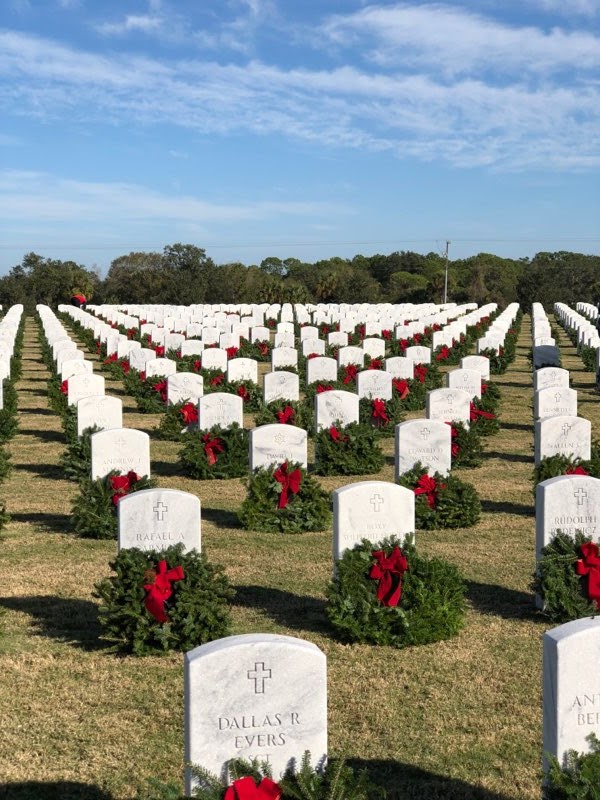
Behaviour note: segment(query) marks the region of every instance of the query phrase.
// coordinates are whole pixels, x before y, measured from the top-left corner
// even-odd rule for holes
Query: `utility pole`
[[[448,260],[449,246],[451,243],[451,241],[446,239],[444,256],[445,264],[445,274],[444,293],[444,297],[443,301],[445,305],[447,302],[448,277]]]

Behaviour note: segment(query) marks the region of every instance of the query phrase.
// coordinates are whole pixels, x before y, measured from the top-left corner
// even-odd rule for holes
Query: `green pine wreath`
[[[430,494],[424,491],[415,494],[415,527],[424,530],[471,527],[479,520],[481,513],[481,502],[475,489],[471,484],[462,481],[451,473],[443,477],[440,473],[429,474],[427,469],[417,462],[413,469],[399,476],[398,481],[400,485],[413,490],[423,489],[427,479],[435,482],[436,489]]]
[[[113,470],[104,478],[96,479],[84,478],[80,484],[80,493],[76,495],[72,503],[71,514],[71,522],[74,532],[83,538],[106,539],[117,539],[117,507],[113,501],[116,491],[111,485],[111,478],[120,476],[119,470]],[[130,487],[129,493],[156,487],[156,481],[147,476],[143,476]]]
[[[192,431],[182,437],[183,445],[179,455],[179,465],[186,476],[200,480],[237,478],[247,476],[249,468],[249,432],[240,427],[236,422],[225,428],[214,426],[208,431]]]
[[[314,415],[312,403],[284,400],[276,400],[265,404],[261,404],[255,416],[255,422],[256,426],[279,423],[290,424],[305,429],[310,434],[313,428],[313,419]]]
[[[331,521],[330,500],[329,493],[323,490],[315,477],[309,474],[299,463],[286,463],[289,474],[297,469],[302,476],[298,493],[288,492],[288,504],[283,508],[278,507],[283,487],[274,477],[278,467],[275,465],[256,469],[247,482],[247,495],[238,512],[238,517],[243,527],[250,530],[287,533],[301,533],[311,531],[322,531],[329,527]]]
[[[453,469],[466,468],[474,468],[480,466],[483,460],[483,444],[475,426],[468,427],[462,422],[453,421],[450,423],[451,431],[451,457]]]
[[[595,603],[588,598],[587,589],[587,578],[577,574],[575,564],[582,557],[581,546],[592,541],[578,530],[574,537],[559,530],[546,546],[542,548],[541,555],[531,586],[542,601],[543,613],[553,621],[559,624],[580,618],[598,615],[598,609]]]
[[[327,600],[327,616],[340,638],[345,641],[388,646],[399,648],[436,642],[456,635],[463,628],[466,609],[465,593],[466,585],[457,568],[448,562],[437,558],[430,559],[420,556],[409,537],[402,544],[392,536],[375,545],[365,538],[352,549],[346,550],[336,566],[336,575],[326,590]],[[381,550],[389,558],[395,547],[399,547],[409,566],[401,578],[401,598],[397,606],[385,606],[378,598],[378,582],[368,575],[376,562],[373,553]]]
[[[359,417],[360,423],[369,427],[375,432],[378,437],[386,438],[393,437],[395,433],[395,426],[405,419],[404,405],[399,396],[395,392],[391,399],[382,401],[378,399],[361,398],[359,402]]]
[[[385,458],[377,443],[377,434],[371,426],[360,423],[351,423],[345,426],[334,425],[319,431],[315,437],[315,473],[325,476],[338,475],[364,475],[378,473],[384,465]]]
[[[142,551],[136,548],[122,549],[110,565],[114,574],[96,584],[93,596],[100,599],[99,618],[104,631],[103,638],[113,644],[113,649],[139,656],[173,650],[187,651],[199,645],[228,635],[230,628],[230,614],[228,604],[235,594],[229,583],[222,567],[211,564],[205,554],[194,550],[184,553],[182,543],[160,551]],[[143,586],[152,583],[152,572],[161,561],[166,561],[168,570],[180,566],[185,577],[172,583],[173,595],[164,603],[168,622],[159,622],[145,606],[146,591]]]

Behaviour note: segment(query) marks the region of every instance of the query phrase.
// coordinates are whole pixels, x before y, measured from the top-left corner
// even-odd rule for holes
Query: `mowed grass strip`
[[[457,473],[477,487],[485,511],[479,524],[470,530],[419,532],[418,545],[427,554],[445,557],[458,565],[467,580],[470,608],[465,628],[455,640],[407,650],[341,644],[333,638],[325,616],[325,590],[331,574],[331,531],[290,537],[244,531],[237,525],[235,513],[246,493],[242,480],[197,482],[183,477],[177,465],[179,444],[152,440],[152,470],[160,485],[197,493],[203,504],[203,546],[213,561],[223,563],[238,594],[233,606],[234,633],[278,632],[314,641],[328,656],[330,750],[369,770],[396,798],[454,798],[468,800],[532,800],[539,797],[541,741],[541,636],[548,625],[535,614],[529,586],[534,565],[534,519],[530,477],[533,466],[532,384],[529,354],[531,328],[526,316],[518,344],[516,360],[506,374],[492,379],[502,388],[502,431],[485,441],[486,455],[482,467]],[[18,785],[31,780],[52,784],[61,781],[84,782],[87,787],[65,786],[62,797],[94,797],[93,790],[117,799],[134,797],[148,776],[180,782],[183,763],[183,657],[179,654],[142,659],[115,657],[101,645],[93,585],[108,573],[116,544],[76,539],[69,531],[69,512],[76,485],[63,480],[57,463],[65,443],[59,421],[47,408],[45,388],[48,374],[41,361],[34,319],[26,320],[23,377],[18,386],[21,430],[9,446],[17,468],[0,490],[14,516],[0,545],[5,573],[1,603],[5,610],[0,648],[3,747],[0,752],[0,780],[15,797],[28,797]],[[598,429],[600,411],[591,373],[586,373],[567,338],[561,335],[563,361],[580,393],[581,411]],[[151,432],[160,416],[139,414],[120,383],[107,379],[106,391],[124,400],[124,424]],[[382,443],[388,460],[379,478],[393,481],[393,441]],[[329,478],[322,481],[329,490],[361,478]]]

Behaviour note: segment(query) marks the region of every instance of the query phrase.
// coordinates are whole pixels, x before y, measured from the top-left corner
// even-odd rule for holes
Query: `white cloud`
[[[114,223],[115,218],[122,222],[161,222],[199,225],[269,219],[273,216],[281,215],[317,217],[342,211],[340,206],[332,207],[322,202],[297,201],[261,202],[242,204],[216,204],[193,196],[164,194],[142,185],[116,182],[106,183],[79,181],[40,172],[16,170],[0,170],[0,216],[17,224],[23,219],[37,219],[40,223],[67,224],[77,221],[84,223]]]
[[[161,30],[164,23],[164,19],[158,16],[144,15],[127,15],[123,21],[111,23],[103,23],[96,26],[96,31],[104,35],[121,35],[136,31],[147,33],[153,33]]]
[[[419,69],[431,74],[460,75],[489,70],[496,75],[519,74],[524,70],[528,73],[548,75],[565,69],[590,70],[600,67],[600,38],[586,31],[564,31],[557,27],[546,33],[538,28],[510,26],[454,6],[436,3],[427,5],[402,4],[391,6],[368,6],[353,14],[332,16],[323,26],[323,34],[339,47],[358,49],[367,60],[386,66],[397,66],[403,69]]]

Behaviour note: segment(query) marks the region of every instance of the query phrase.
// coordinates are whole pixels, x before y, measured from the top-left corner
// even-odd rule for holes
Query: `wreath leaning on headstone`
[[[146,476],[140,476],[132,471],[122,475],[118,470],[112,470],[106,477],[97,479],[85,478],[80,482],[80,492],[73,500],[71,512],[71,521],[74,531],[80,536],[85,538],[106,539],[117,539],[117,507],[121,497],[133,492],[156,487],[156,481]]]
[[[238,512],[239,519],[244,528],[252,530],[287,533],[299,533],[311,531],[322,531],[328,527],[331,519],[329,494],[322,489],[316,478],[311,475],[298,463],[290,463],[286,461],[279,465],[273,465],[256,469],[247,482],[248,492]]]
[[[415,524],[418,529],[430,530],[435,529],[472,527],[479,519],[481,514],[481,503],[475,488],[470,484],[462,481],[451,473],[446,476],[435,473],[430,475],[427,469],[417,462],[413,469],[399,476],[398,484],[415,491]]]
[[[541,599],[544,614],[554,622],[561,623],[584,617],[598,615],[600,607],[600,557],[598,545],[578,530],[574,537],[559,530],[546,546],[542,548],[541,554],[531,587]]]
[[[369,425],[358,423],[351,423],[347,425],[333,424],[328,428],[324,428],[317,433],[315,439],[315,473],[325,476],[336,475],[363,475],[376,473],[381,470],[385,462],[385,458],[377,443],[377,435],[374,429]]]
[[[184,474],[189,477],[203,480],[237,478],[246,476],[249,468],[249,432],[240,427],[236,422],[227,427],[214,426],[209,430],[200,431],[194,430],[183,437],[183,446],[179,455],[179,462]]]
[[[455,565],[437,558],[428,559],[420,555],[409,537],[402,544],[393,536],[375,545],[365,538],[355,548],[346,550],[336,565],[336,573],[327,590],[327,616],[336,631],[344,641],[394,646],[398,648],[435,642],[452,637],[463,627],[466,609],[464,581]]]
[[[184,552],[182,543],[160,551],[142,551],[138,549],[122,549],[111,564],[114,574],[95,585],[94,597],[100,599],[99,619],[104,631],[103,638],[113,643],[113,649],[138,655],[143,655],[171,650],[185,651],[228,634],[230,626],[229,602],[235,595],[221,566],[212,565],[204,554],[195,550]]]

